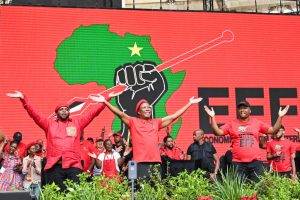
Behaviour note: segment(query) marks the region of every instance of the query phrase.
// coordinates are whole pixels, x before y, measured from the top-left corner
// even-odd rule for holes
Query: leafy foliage
[[[296,182],[288,178],[277,176],[279,175],[267,173],[262,178],[260,182],[256,185],[256,189],[258,193],[259,197],[259,199],[266,200],[276,200],[280,199],[285,200],[296,200],[300,199],[300,186],[299,182]]]
[[[226,175],[222,174],[220,178],[215,182],[211,182],[205,178],[205,173],[199,170],[190,173],[184,172],[175,177],[168,177],[165,179],[161,180],[159,176],[155,175],[148,181],[139,181],[138,190],[135,194],[135,199],[140,200],[193,200],[210,197],[215,200],[239,200],[243,197],[250,197],[256,194],[259,200],[300,200],[300,183],[277,175],[268,173],[261,177],[260,181],[257,183],[250,183],[241,178],[234,172],[227,172]],[[131,199],[131,195],[130,184],[126,179],[122,181],[116,180],[109,180],[101,176],[88,181],[88,176],[85,174],[80,174],[80,183],[75,183],[71,181],[66,181],[67,191],[63,192],[54,184],[48,185],[44,187],[41,197],[42,200],[80,200],[84,199],[89,200],[127,200]]]
[[[185,172],[182,173],[175,177],[170,177],[166,183],[166,185],[168,188],[169,194],[172,200],[178,200],[195,199],[199,197],[200,196],[206,196],[212,193],[212,185],[208,182],[210,181],[203,176],[205,172],[198,170],[196,170],[191,173]]]
[[[125,200],[130,199],[130,190],[128,186],[128,183],[125,179],[122,183],[117,180],[113,179],[109,180],[102,176],[94,178],[92,181],[88,181],[88,176],[85,174],[81,174],[79,178],[80,178],[80,183],[75,183],[69,180],[65,182],[67,189],[65,192],[61,192],[58,187],[54,184],[48,185],[44,187],[42,195],[42,200],[79,200],[83,199],[90,200],[99,200],[103,199],[112,200],[116,199],[121,200]]]
[[[236,200],[246,196],[251,196],[256,193],[254,186],[249,183],[248,183],[234,171],[232,170],[228,170],[226,174],[221,173],[221,178],[215,182],[214,186],[213,187],[213,196],[215,200]]]

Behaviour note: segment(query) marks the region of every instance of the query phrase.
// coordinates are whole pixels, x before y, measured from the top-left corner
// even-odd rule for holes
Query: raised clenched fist
[[[156,64],[149,62],[139,62],[132,64],[126,64],[122,66],[116,70],[116,84],[121,83],[127,85],[128,89],[122,94],[118,98],[118,103],[122,110],[126,112],[128,115],[135,116],[135,106],[139,100],[144,99],[148,101],[150,105],[154,106],[154,105],[160,98],[167,88],[166,80],[162,73],[159,73],[156,69]]]
[[[127,90],[117,97],[117,101],[120,108],[127,114],[131,116],[136,116],[135,107],[138,101],[142,99],[146,99],[153,108],[152,115],[154,114],[154,108],[155,104],[162,96],[167,90],[167,86],[166,79],[163,74],[157,71],[156,66],[153,62],[147,62],[138,62],[131,64],[126,64],[116,69],[115,74],[115,83],[118,84],[120,83],[125,84],[128,88]]]

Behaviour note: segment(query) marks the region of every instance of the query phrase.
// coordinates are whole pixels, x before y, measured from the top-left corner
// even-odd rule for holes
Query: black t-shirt
[[[200,163],[200,165],[199,167],[203,170],[211,172],[213,172],[215,167],[214,158],[214,156],[212,155],[216,154],[216,150],[213,145],[209,142],[204,142],[204,143],[200,145],[199,142],[194,142],[188,147],[187,154],[191,156],[191,159],[196,161]]]

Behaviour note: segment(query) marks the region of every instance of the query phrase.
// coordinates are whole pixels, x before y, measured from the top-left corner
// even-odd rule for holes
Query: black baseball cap
[[[250,103],[248,101],[244,100],[242,101],[241,101],[237,104],[237,108],[241,107],[242,106],[246,107],[250,107]]]

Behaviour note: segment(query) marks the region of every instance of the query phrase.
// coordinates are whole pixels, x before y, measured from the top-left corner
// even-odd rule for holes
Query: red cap
[[[37,144],[37,142],[32,142],[26,145],[26,154],[27,152],[30,148],[32,146]]]
[[[122,137],[122,132],[116,132],[112,134],[114,135],[112,136],[118,136]]]
[[[63,103],[58,105],[57,105],[55,109],[55,113],[57,113],[60,108],[63,107],[67,107],[69,109],[68,105],[64,103],[63,105]]]
[[[141,104],[146,103],[148,103],[148,101],[144,99],[141,99],[136,105],[136,106],[135,110],[137,114],[139,110],[139,109],[141,105]]]

